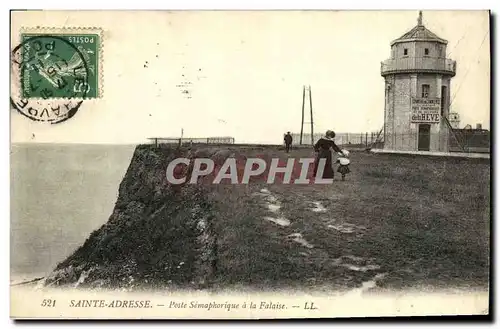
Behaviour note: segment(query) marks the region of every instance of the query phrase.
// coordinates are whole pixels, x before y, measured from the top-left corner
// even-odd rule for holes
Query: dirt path
[[[312,287],[326,283],[335,284],[339,290],[363,287],[367,289],[374,287],[377,281],[381,280],[386,274],[376,259],[355,251],[349,248],[350,244],[362,239],[369,227],[350,222],[343,216],[336,206],[339,201],[349,197],[360,181],[352,180],[347,182],[336,181],[334,185],[302,191],[287,191],[285,186],[278,188],[263,189],[254,195],[262,200],[262,207],[269,209],[269,216],[264,217],[269,223],[272,229],[282,231],[280,237],[283,244],[288,244],[291,248],[287,256],[296,266],[312,273],[307,279]]]

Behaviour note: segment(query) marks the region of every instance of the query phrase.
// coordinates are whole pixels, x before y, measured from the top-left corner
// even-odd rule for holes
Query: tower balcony
[[[401,58],[384,60],[381,64],[381,75],[384,76],[391,74],[404,73],[438,73],[446,75],[455,76],[456,72],[456,61],[450,59],[444,58],[420,57],[405,57]]]

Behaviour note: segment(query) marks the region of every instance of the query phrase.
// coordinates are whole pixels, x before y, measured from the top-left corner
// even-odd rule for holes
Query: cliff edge
[[[202,186],[195,184],[180,186],[173,186],[166,180],[166,169],[169,162],[179,156],[190,158],[195,155],[190,149],[158,148],[148,145],[139,145],[136,149],[126,173],[119,187],[119,194],[113,211],[107,223],[89,235],[84,244],[65,260],[59,264],[51,275],[45,281],[45,286],[75,286],[91,288],[131,288],[144,286],[153,287],[168,285],[194,286],[203,285],[212,274],[215,260],[215,243],[212,225],[214,210],[207,198]],[[208,149],[208,154],[213,154],[218,151]]]

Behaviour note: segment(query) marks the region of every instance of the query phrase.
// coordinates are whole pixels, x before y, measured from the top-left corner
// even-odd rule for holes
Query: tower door
[[[419,124],[418,133],[418,151],[429,151],[430,147],[430,124]]]

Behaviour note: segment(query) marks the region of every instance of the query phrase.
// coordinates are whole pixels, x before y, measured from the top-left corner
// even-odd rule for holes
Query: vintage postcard
[[[16,319],[260,319],[385,317],[489,314],[491,226],[490,165],[490,11],[45,11],[11,11],[11,59],[10,122],[11,128],[10,315]]]

